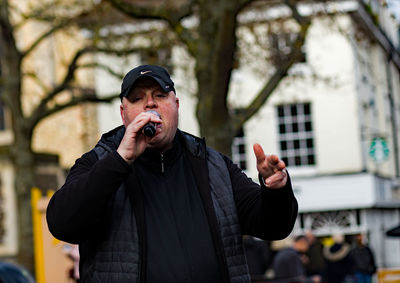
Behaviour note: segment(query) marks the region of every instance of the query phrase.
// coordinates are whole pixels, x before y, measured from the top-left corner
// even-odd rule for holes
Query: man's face
[[[301,253],[305,253],[307,252],[309,248],[309,244],[307,240],[306,239],[302,239],[297,241],[294,243],[294,246],[295,250],[296,250]]]
[[[150,78],[144,78],[139,81],[137,81],[128,96],[123,98],[120,108],[120,111],[123,123],[126,127],[135,119],[138,114],[151,110],[158,112],[163,123],[157,125],[156,135],[149,141],[149,147],[163,151],[171,147],[178,125],[178,118],[179,100],[173,91],[166,93],[163,91],[156,81]]]

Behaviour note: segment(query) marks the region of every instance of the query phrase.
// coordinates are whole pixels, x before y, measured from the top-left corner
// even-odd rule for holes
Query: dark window
[[[5,130],[5,113],[3,104],[0,100],[0,131]]]
[[[300,140],[294,140],[294,148],[296,149],[300,149]]]
[[[247,169],[246,158],[246,145],[245,141],[244,132],[242,128],[237,134],[235,138],[233,139],[232,146],[231,151],[232,149],[232,161],[238,165],[242,170],[246,170]]]
[[[291,116],[297,116],[297,109],[296,105],[292,105],[290,109],[291,109]]]
[[[287,150],[287,142],[286,141],[282,141],[280,142],[281,150]]]
[[[2,180],[0,177],[0,243],[3,244],[4,244],[4,238],[6,233],[5,226],[6,225],[5,220],[5,211],[6,207],[5,206],[5,202],[3,192],[3,187]]]
[[[312,131],[312,127],[311,122],[306,122],[305,125],[305,130],[308,131]]]
[[[311,114],[310,105],[311,104],[304,104],[304,114],[306,115],[310,115]]]
[[[280,125],[279,126],[281,134],[282,133],[286,133],[285,126],[284,124]]]

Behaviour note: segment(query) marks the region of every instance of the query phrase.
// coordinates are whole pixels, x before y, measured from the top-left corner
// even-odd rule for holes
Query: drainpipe
[[[395,166],[395,174],[398,179],[400,176],[399,152],[398,135],[398,130],[396,110],[395,102],[393,96],[392,75],[391,76],[390,65],[392,60],[391,56],[392,52],[390,52],[388,58],[388,60],[386,66],[387,87],[389,103],[390,105],[390,115],[392,118],[391,128],[392,128],[393,150]]]

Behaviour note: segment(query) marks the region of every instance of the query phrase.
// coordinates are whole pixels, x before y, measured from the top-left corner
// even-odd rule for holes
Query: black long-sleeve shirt
[[[79,243],[88,239],[102,226],[102,221],[107,211],[107,205],[122,183],[126,181],[132,173],[132,168],[120,156],[115,150],[99,160],[96,153],[92,151],[83,155],[72,168],[63,187],[55,193],[49,204],[47,212],[47,219],[50,231],[59,239],[74,243]],[[228,158],[223,156],[230,176],[235,204],[241,228],[242,234],[249,234],[260,238],[272,240],[286,237],[291,231],[297,215],[297,203],[292,191],[290,181],[282,189],[270,189],[261,184],[261,186],[255,183],[249,178]],[[204,209],[206,213],[212,208],[212,203],[203,200]],[[201,175],[198,181],[208,184],[207,175]],[[215,231],[215,223],[207,217],[211,231]],[[200,173],[191,165],[194,169],[193,173],[197,178]]]

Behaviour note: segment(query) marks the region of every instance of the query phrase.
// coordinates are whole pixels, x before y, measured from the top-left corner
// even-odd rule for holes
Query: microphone
[[[156,131],[156,124],[153,122],[148,122],[143,128],[143,134],[148,137],[153,137],[155,135]],[[150,113],[151,113],[159,117],[160,119],[160,114],[157,112],[153,110],[150,110],[145,112]]]

